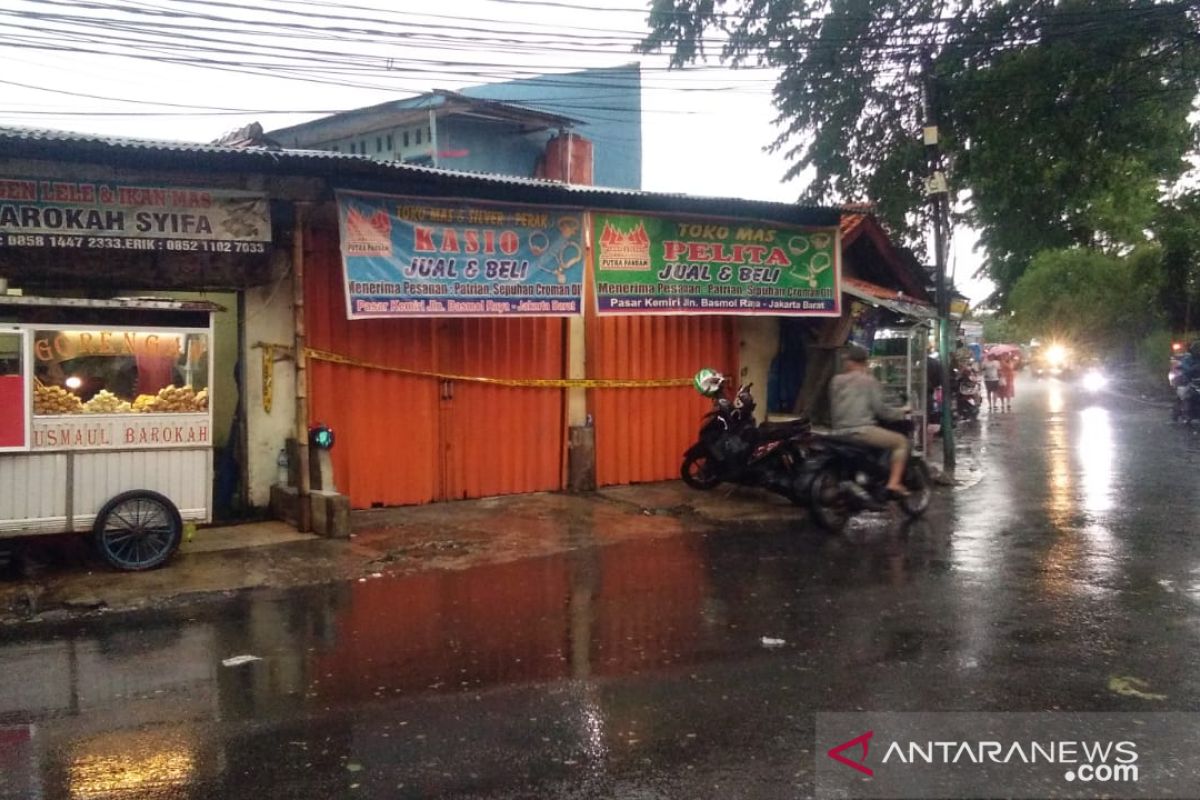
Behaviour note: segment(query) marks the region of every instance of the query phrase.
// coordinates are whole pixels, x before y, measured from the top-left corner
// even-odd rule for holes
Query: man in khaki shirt
[[[869,446],[889,450],[891,454],[891,470],[886,488],[892,494],[902,496],[908,494],[902,482],[908,453],[908,441],[905,435],[877,426],[877,420],[892,421],[902,420],[910,409],[906,406],[899,408],[889,406],[884,402],[881,385],[867,370],[868,352],[858,345],[850,345],[844,353],[844,371],[831,380],[830,387],[832,426],[835,435],[856,439]]]

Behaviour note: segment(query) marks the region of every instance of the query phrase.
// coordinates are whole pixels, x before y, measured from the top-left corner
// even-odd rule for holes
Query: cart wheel
[[[163,495],[148,490],[136,490],[122,493],[109,500],[98,514],[93,529],[93,541],[100,555],[110,565],[123,571],[143,571],[162,566],[174,553],[180,544],[182,533],[182,520],[176,507]]]

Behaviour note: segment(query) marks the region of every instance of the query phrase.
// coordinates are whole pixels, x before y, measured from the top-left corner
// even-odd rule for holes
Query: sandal
[[[910,496],[910,492],[906,488],[902,487],[898,489],[892,488],[887,489],[888,496],[893,499],[901,499]]]

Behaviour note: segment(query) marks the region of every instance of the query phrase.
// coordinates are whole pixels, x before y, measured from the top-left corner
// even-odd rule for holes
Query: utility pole
[[[926,195],[931,205],[934,228],[936,281],[936,297],[938,316],[938,343],[942,390],[941,429],[943,441],[943,467],[947,478],[953,479],[956,465],[952,410],[952,381],[950,335],[949,296],[946,275],[945,237],[948,224],[948,184],[943,170],[938,127],[939,121],[936,86],[931,55],[927,49],[922,55],[924,85],[923,100],[923,137],[929,174],[926,180]]]

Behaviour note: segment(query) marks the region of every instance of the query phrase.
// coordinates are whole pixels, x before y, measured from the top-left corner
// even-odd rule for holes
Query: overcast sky
[[[330,0],[260,0],[251,6],[227,0],[96,0],[83,6],[74,0],[5,0],[0,9],[0,123],[152,138],[211,141],[224,132],[258,119],[268,130],[314,118],[322,112],[349,109],[439,88],[449,89],[546,73],[639,61],[643,67],[643,186],[647,190],[794,201],[803,184],[779,182],[788,166],[782,155],[763,152],[774,138],[771,70],[723,70],[715,59],[704,67],[668,72],[665,57],[635,55],[630,48],[647,31],[643,0],[443,0],[430,11],[401,10],[418,4]],[[989,292],[988,284],[969,279],[978,264],[970,231],[956,233],[953,260],[960,286],[975,300]],[[378,30],[366,43],[362,34],[338,28]],[[183,59],[206,59],[201,63],[171,63]]]

